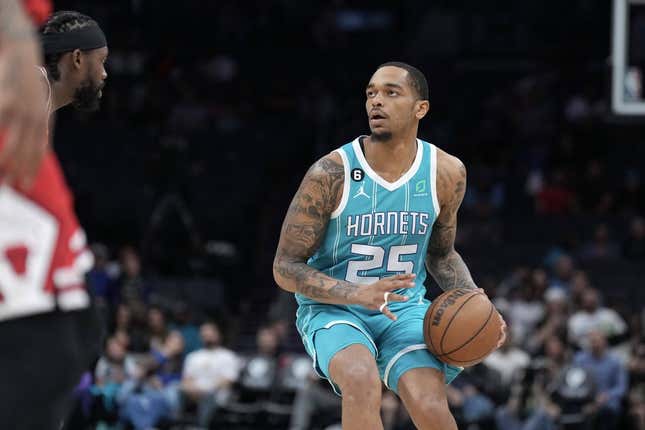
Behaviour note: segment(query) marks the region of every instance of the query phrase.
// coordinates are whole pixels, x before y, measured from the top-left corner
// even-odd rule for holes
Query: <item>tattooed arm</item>
[[[370,309],[380,309],[385,315],[394,320],[396,316],[390,312],[387,306],[381,306],[384,301],[384,293],[399,288],[412,288],[414,275],[404,274],[388,277],[368,285],[357,284],[333,278],[306,264],[309,257],[313,255],[320,245],[325,234],[331,214],[338,206],[342,196],[344,180],[344,171],[341,157],[336,153],[331,153],[318,161],[309,169],[292,201],[282,227],[281,235],[274,261],[273,270],[275,281],[284,290],[301,294],[322,303],[335,304],[358,304]],[[388,297],[389,302],[406,301],[407,297],[392,292]]]
[[[331,214],[340,202],[344,180],[344,171],[341,157],[336,153],[331,153],[315,163],[306,174],[292,201],[282,227],[281,235],[273,266],[274,278],[280,287],[291,292],[297,292],[318,301],[325,303],[348,304],[350,295],[358,288],[356,284],[332,278],[306,264],[307,259],[314,254],[323,239]]]
[[[465,194],[466,184],[466,168],[460,160],[442,151],[437,148],[437,176],[436,183],[438,199],[440,204],[440,213],[433,226],[426,258],[426,266],[438,285],[444,290],[459,288],[477,288],[465,263],[454,247],[457,222],[457,212]]]
[[[18,180],[19,185],[28,185],[35,175],[45,151],[47,142],[46,135],[47,120],[46,89],[42,75],[35,67],[42,63],[41,49],[32,24],[23,9],[21,0],[0,0],[0,131],[4,132],[6,138],[0,151],[0,175],[7,181]]]

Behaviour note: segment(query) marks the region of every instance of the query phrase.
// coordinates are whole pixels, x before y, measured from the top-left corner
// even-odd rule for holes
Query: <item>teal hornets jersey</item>
[[[432,227],[439,213],[439,206],[436,190],[436,147],[430,143],[417,139],[417,153],[410,170],[395,182],[388,182],[373,171],[365,158],[358,138],[336,150],[341,156],[344,167],[344,185],[340,205],[332,214],[325,235],[317,252],[309,259],[307,264],[334,278],[360,284],[371,284],[382,278],[403,273],[416,273],[415,287],[395,292],[409,297],[408,303],[420,302],[424,297],[426,291],[423,284],[426,277],[425,258]],[[300,305],[317,304],[317,302],[297,293],[296,298]],[[379,313],[359,306],[350,306],[351,310],[367,313]]]

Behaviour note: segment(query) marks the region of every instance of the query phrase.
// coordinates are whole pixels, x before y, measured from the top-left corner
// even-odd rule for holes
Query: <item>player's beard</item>
[[[75,109],[86,112],[92,112],[98,110],[100,105],[100,99],[99,94],[103,87],[103,84],[94,84],[91,79],[87,79],[81,83],[81,84],[75,91],[72,104]]]
[[[386,142],[392,139],[392,132],[388,131],[383,131],[385,132],[372,132],[371,136],[370,136],[372,141],[379,142]]]

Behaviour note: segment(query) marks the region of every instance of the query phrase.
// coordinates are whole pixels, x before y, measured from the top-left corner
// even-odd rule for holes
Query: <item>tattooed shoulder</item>
[[[438,198],[442,209],[457,210],[463,199],[466,188],[466,168],[459,158],[458,158],[438,149],[437,158],[437,174],[436,185]]]
[[[325,213],[330,214],[339,205],[342,194],[344,179],[344,169],[342,159],[338,153],[333,152],[320,159],[312,165],[303,181],[303,186],[307,185],[312,188],[320,194],[322,207],[320,209]]]

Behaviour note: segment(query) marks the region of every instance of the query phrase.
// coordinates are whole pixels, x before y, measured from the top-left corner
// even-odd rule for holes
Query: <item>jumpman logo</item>
[[[360,196],[364,196],[370,199],[370,197],[364,190],[364,184],[362,184],[359,189],[357,193],[352,197],[355,198],[356,198]]]

